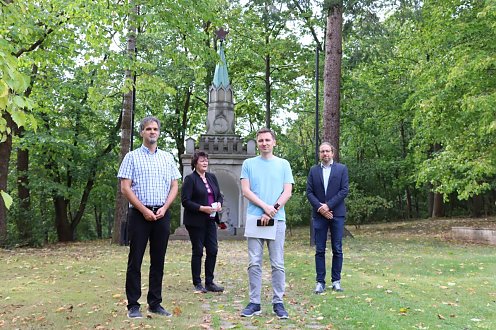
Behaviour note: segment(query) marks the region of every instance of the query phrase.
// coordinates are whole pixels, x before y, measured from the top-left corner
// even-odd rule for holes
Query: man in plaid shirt
[[[172,155],[158,148],[157,143],[160,133],[160,121],[154,117],[145,117],[140,124],[140,134],[143,139],[142,147],[128,153],[122,162],[117,176],[120,180],[121,191],[129,202],[128,223],[128,228],[130,248],[128,259],[126,278],[126,289],[128,314],[128,318],[141,318],[140,305],[138,301],[141,295],[141,266],[144,254],[148,241],[150,241],[150,254],[149,287],[147,297],[148,311],[162,316],[171,316],[171,314],[161,306],[162,298],[162,282],[165,257],[170,231],[170,207],[178,193],[178,180],[181,176]]]

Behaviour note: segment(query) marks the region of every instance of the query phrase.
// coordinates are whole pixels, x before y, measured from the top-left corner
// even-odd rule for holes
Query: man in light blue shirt
[[[286,216],[284,206],[291,196],[294,181],[289,163],[287,160],[278,157],[273,154],[273,149],[276,144],[275,134],[271,129],[263,128],[257,132],[256,138],[260,156],[251,158],[244,161],[240,177],[243,196],[248,199],[247,221],[260,221],[260,226],[268,226],[272,220],[276,229],[275,239],[269,239],[254,237],[247,237],[248,246],[249,262],[248,270],[250,302],[242,312],[241,316],[248,317],[261,314],[262,263],[263,251],[264,244],[267,244],[271,262],[273,295],[272,301],[274,313],[281,319],[288,319],[288,314],[283,305],[283,298],[285,287],[284,249],[286,222]]]
[[[141,268],[143,257],[149,240],[150,242],[150,256],[149,287],[147,296],[148,312],[170,317],[172,315],[161,306],[162,298],[162,285],[165,256],[170,232],[170,207],[178,193],[178,180],[181,176],[171,154],[158,149],[157,143],[160,132],[160,121],[154,117],[145,117],[140,124],[140,134],[143,139],[142,147],[128,153],[122,161],[118,174],[122,193],[129,202],[128,221],[128,228],[130,244],[126,277],[126,289],[128,314],[128,318],[141,318],[140,305],[138,301],[141,295]]]

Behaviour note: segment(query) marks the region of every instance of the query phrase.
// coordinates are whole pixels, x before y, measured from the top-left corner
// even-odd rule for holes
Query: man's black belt
[[[162,207],[163,206],[149,206],[145,205],[145,207],[152,211],[154,213],[156,213],[158,209]]]

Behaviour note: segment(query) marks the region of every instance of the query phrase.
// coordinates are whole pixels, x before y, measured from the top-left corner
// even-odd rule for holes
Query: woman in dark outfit
[[[185,177],[182,187],[181,196],[184,213],[183,221],[189,234],[192,245],[192,253],[191,264],[192,278],[195,291],[203,293],[208,291],[215,292],[222,292],[224,288],[214,283],[214,272],[218,250],[217,235],[217,224],[220,222],[218,213],[222,207],[223,200],[217,180],[214,174],[207,172],[208,166],[208,154],[202,151],[197,151],[193,156],[191,163],[193,172]],[[204,247],[206,252],[205,265],[205,286],[202,285],[201,276],[201,266]],[[217,205],[211,206],[216,201]]]

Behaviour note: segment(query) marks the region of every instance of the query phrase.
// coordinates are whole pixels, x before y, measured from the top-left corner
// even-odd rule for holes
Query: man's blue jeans
[[[330,230],[331,237],[332,259],[332,282],[340,280],[343,261],[342,240],[344,229],[345,217],[336,217],[330,220],[314,219],[314,227],[315,247],[316,251],[315,255],[316,277],[316,281],[325,284],[326,272],[326,264],[325,255],[328,232]]]

